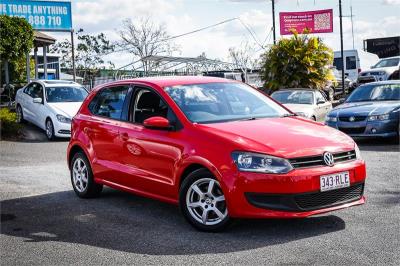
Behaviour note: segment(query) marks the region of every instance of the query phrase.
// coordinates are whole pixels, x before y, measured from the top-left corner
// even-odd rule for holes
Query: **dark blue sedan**
[[[344,103],[331,110],[326,119],[326,124],[339,130],[353,137],[390,137],[399,138],[400,134],[399,118],[400,116],[400,81],[388,81],[369,83],[359,87],[351,93]]]

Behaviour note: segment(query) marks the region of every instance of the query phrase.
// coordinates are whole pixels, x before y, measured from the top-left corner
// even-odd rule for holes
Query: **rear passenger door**
[[[97,94],[89,104],[88,108],[93,115],[86,121],[83,129],[90,140],[95,158],[93,164],[96,177],[110,181],[115,183],[118,179],[118,173],[121,169],[120,159],[119,138],[119,127],[121,120],[127,120],[127,110],[129,102],[129,97],[131,89],[128,85],[120,85],[118,86],[112,86],[104,88],[100,91]]]

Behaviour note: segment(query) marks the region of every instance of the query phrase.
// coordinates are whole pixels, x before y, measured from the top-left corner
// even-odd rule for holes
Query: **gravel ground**
[[[295,220],[238,220],[227,232],[216,234],[197,232],[184,221],[177,207],[106,188],[101,198],[86,200],[77,198],[71,188],[66,160],[67,141],[48,142],[42,139],[35,142],[1,142],[0,181],[1,214],[0,255],[1,265],[52,265],[83,264],[87,265],[118,264],[174,265],[179,264],[236,264],[251,265],[262,264],[285,265],[313,264],[318,265],[368,264],[400,265],[400,146],[378,141],[360,141],[359,145],[367,166],[368,177],[366,186],[367,204],[311,218]]]

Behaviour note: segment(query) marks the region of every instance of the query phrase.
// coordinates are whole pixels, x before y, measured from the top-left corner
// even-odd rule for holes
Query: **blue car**
[[[391,137],[399,139],[400,135],[399,116],[400,118],[400,81],[394,80],[389,81],[375,82],[363,85],[354,90],[345,101],[344,103],[336,107],[329,112],[326,119],[326,124],[339,130],[353,137],[383,137],[387,138]]]

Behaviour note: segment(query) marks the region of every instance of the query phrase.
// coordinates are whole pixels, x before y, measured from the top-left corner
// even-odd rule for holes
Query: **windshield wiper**
[[[287,114],[285,114],[281,117],[288,117],[297,116],[297,114],[291,113]]]

